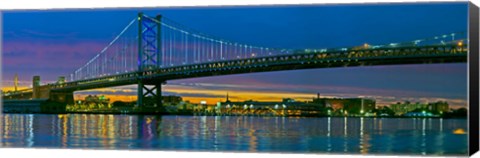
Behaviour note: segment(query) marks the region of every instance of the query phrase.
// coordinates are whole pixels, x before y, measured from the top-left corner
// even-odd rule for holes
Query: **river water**
[[[38,114],[5,114],[0,118],[3,125],[1,136],[1,146],[6,147],[70,148],[99,149],[124,149],[202,151],[261,152],[312,153],[382,154],[421,155],[466,155],[468,151],[468,134],[453,134],[454,129],[462,128],[467,131],[467,119],[409,118],[354,118],[334,117],[312,118],[272,117],[237,116],[168,116],[73,114],[56,115]]]

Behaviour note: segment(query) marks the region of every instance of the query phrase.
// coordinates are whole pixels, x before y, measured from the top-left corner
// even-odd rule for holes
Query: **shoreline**
[[[306,118],[324,118],[328,117],[341,118],[346,118],[344,117],[351,118],[430,118],[441,119],[439,118],[446,119],[467,119],[467,117],[416,117],[394,116],[303,116],[299,115],[281,116],[271,116],[249,115],[210,115],[198,114],[186,112],[169,113],[151,112],[127,112],[129,113],[123,112],[98,112],[93,111],[89,112],[83,111],[75,111],[77,112],[73,112],[51,113],[30,113],[8,112],[4,112],[1,114],[48,114],[52,115],[69,114],[76,114],[107,115],[152,115],[167,116],[171,115],[180,116],[237,116],[258,117],[292,117],[299,118],[297,117]]]

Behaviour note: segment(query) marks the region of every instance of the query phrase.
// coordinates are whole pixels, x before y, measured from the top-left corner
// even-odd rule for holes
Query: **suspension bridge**
[[[391,43],[380,45],[364,45],[344,48],[294,49],[271,48],[232,41],[198,31],[187,27],[160,15],[152,17],[139,13],[137,17],[131,20],[123,30],[102,50],[78,69],[68,75],[69,81],[41,85],[35,82],[32,88],[3,94],[4,99],[38,99],[42,98],[69,104],[73,103],[73,92],[84,90],[138,84],[138,92],[137,106],[161,106],[161,96],[162,86],[168,80],[223,75],[302,69],[363,66],[413,64],[450,63],[467,62],[467,39],[465,33],[452,33],[405,42]],[[147,105],[143,100],[148,96],[155,97],[155,104]]]

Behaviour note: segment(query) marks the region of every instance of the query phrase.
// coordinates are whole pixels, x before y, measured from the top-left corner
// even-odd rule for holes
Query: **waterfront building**
[[[234,102],[230,101],[227,93],[227,98],[225,102],[219,102],[217,105],[216,112],[225,114],[263,114],[272,115],[305,116],[335,115],[337,115],[335,112],[339,113],[339,115],[362,116],[372,115],[376,105],[375,100],[362,98],[320,98],[320,94],[317,94],[317,98],[313,98],[312,101],[305,102],[297,101],[291,98],[283,98],[281,102],[262,102],[250,100],[239,102]]]
[[[409,101],[406,101],[403,103],[398,102],[395,104],[390,105],[390,107],[395,113],[395,115],[402,115],[409,112],[413,111],[417,109],[425,109],[427,108],[427,104],[422,104],[418,102],[414,103],[410,103]]]
[[[421,112],[408,112],[403,115],[403,116],[408,117],[438,117],[438,115],[435,115],[430,112],[423,111]]]
[[[90,103],[97,104],[102,104],[106,105],[109,104],[110,100],[110,99],[105,97],[105,96],[101,95],[103,96],[92,95],[94,96],[90,95],[87,95],[89,96],[85,97],[84,102],[87,104],[92,104]]]
[[[290,98],[284,98],[283,97],[282,102],[287,103],[293,103],[296,101],[294,99]]]
[[[173,95],[171,96],[162,96],[162,99],[164,103],[178,104],[183,100],[182,97],[178,96],[173,96]]]
[[[449,104],[447,102],[441,101],[439,101],[434,103],[430,103],[427,105],[427,109],[432,112],[435,113],[442,114],[449,111]]]
[[[319,104],[303,102],[296,101],[290,98],[285,98],[280,102],[262,102],[250,100],[245,101],[241,102],[233,102],[228,100],[228,98],[226,102],[219,102],[216,107],[217,113],[225,114],[248,115],[260,115],[283,116],[290,116],[313,115],[319,115],[322,108]]]
[[[343,99],[344,109],[342,109],[352,115],[370,115],[375,109],[376,104],[375,100],[362,98],[350,98],[346,99]]]
[[[345,115],[363,115],[368,113],[372,113],[375,109],[376,105],[376,101],[371,99],[361,98],[320,98],[320,94],[317,94],[317,98],[313,99],[313,103],[319,104],[321,106],[326,108],[330,108],[334,111],[343,113]]]
[[[56,83],[59,84],[63,84],[67,81],[66,80],[64,76],[60,76],[59,78],[58,76],[58,79]]]

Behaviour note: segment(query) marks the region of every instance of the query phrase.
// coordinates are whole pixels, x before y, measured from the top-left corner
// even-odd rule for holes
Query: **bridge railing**
[[[69,88],[79,86],[96,85],[110,83],[130,81],[135,81],[141,77],[167,76],[168,75],[213,71],[229,69],[239,69],[261,67],[265,67],[286,64],[299,64],[311,62],[318,62],[318,64],[333,62],[340,62],[363,61],[382,59],[426,58],[447,57],[453,57],[457,56],[467,58],[467,44],[458,45],[453,43],[448,45],[437,45],[417,47],[398,47],[363,49],[359,49],[339,50],[327,52],[307,52],[291,54],[260,57],[252,57],[244,59],[240,59],[223,61],[216,61],[203,63],[184,65],[174,67],[160,68],[135,72],[130,72],[108,76],[104,76],[92,79],[79,80],[77,81],[60,84],[52,85],[54,89]]]

